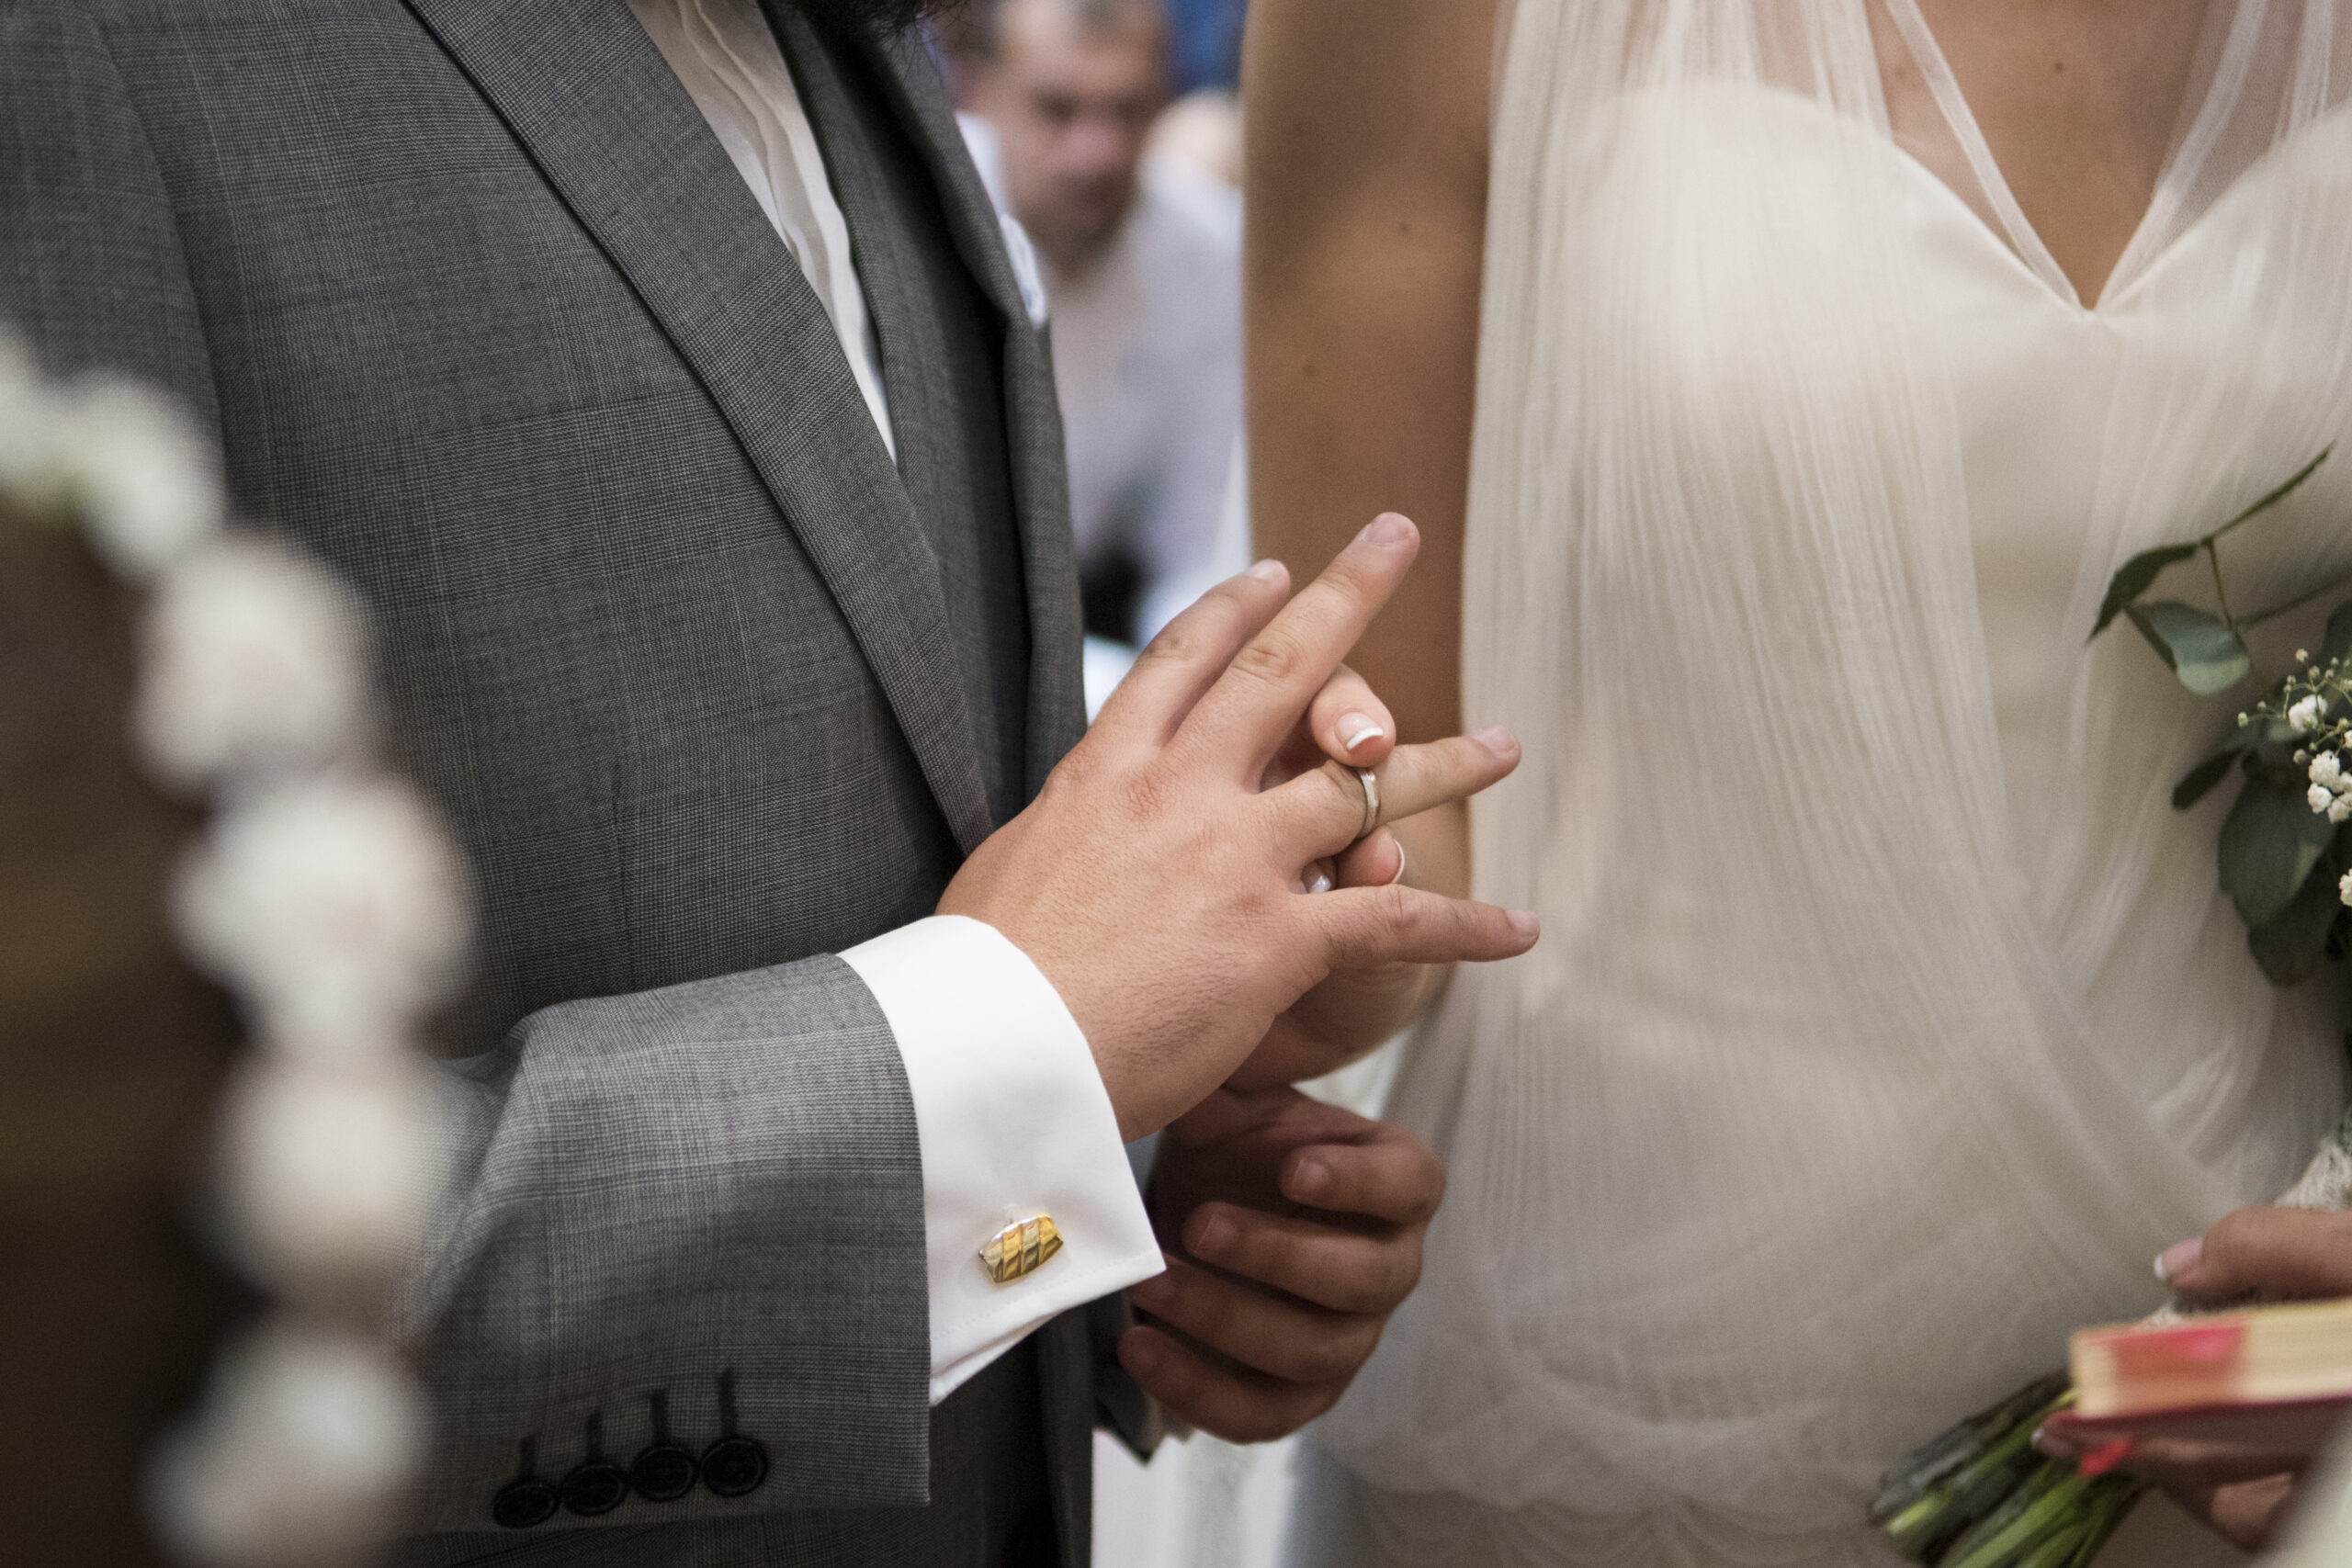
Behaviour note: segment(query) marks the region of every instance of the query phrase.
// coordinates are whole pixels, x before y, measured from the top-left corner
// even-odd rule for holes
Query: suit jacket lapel
[[[830,590],[882,688],[953,832],[967,853],[990,829],[976,735],[956,677],[938,567],[820,303],[693,102],[622,0],[575,0],[554,7],[531,0],[406,0],[504,119],[558,192],[625,276],[713,398]]]
[[[1029,789],[1033,792],[1086,728],[1081,667],[1082,620],[1069,503],[1065,441],[1046,333],[1032,325],[1008,254],[1000,221],[966,148],[936,69],[918,36],[905,33],[885,39],[862,39],[858,43],[933,181],[961,259],[1003,319],[1003,377],[1014,502],[1023,545],[1032,630],[1028,725]],[[763,0],[780,30],[808,26],[779,0]]]

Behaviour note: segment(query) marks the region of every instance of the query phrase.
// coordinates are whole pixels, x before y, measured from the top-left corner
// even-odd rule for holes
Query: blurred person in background
[[[1241,115],[1238,93],[1240,45],[1247,0],[1166,0],[1172,34],[1173,79],[1178,97],[1161,116],[1152,133],[1148,156],[1187,161],[1226,185],[1238,188],[1241,183]]]
[[[1230,527],[1225,550],[1218,548],[1239,423],[1238,208],[1235,192],[1173,159],[1147,158],[1148,142],[1170,95],[1172,33],[1161,0],[1008,0],[973,14],[967,134],[991,194],[1033,242],[1053,323],[1055,376],[1067,429],[1074,519],[1091,643],[1090,697],[1125,667],[1113,644],[1137,647],[1210,583],[1243,562],[1243,530]]]

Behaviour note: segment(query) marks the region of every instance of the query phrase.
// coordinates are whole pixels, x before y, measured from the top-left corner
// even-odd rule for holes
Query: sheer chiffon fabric
[[[2352,431],[2352,26],[2328,0],[2218,3],[2154,205],[2098,300],[2086,307],[2016,208],[1912,0],[1516,0],[1499,67],[1464,607],[1466,717],[1517,728],[1527,760],[1474,814],[1477,895],[1544,914],[1545,942],[1515,964],[1463,970],[1419,1037],[1390,1111],[1439,1143],[1453,1174],[1423,1283],[1317,1440],[1354,1479],[1360,1529],[1386,1559],[1521,1564],[1841,1564],[1886,1560],[1859,1519],[1874,1478],[1904,1449],[2063,1359],[2066,1330],[2153,1307],[2155,1251],[2290,1182],[2341,1102],[2341,1004],[2328,981],[2281,994],[2264,982],[2215,884],[2214,840],[2233,791],[2176,814],[2170,786],[2229,729],[2243,698],[2190,699],[2124,626],[2084,648],[2108,576],[2133,552],[2207,530]],[[2224,546],[2234,602],[2269,605],[2352,567],[2352,442],[2287,508]],[[1908,57],[1935,88],[1937,123],[1891,123],[1882,67]],[[2314,621],[2265,627],[2256,665],[2274,674]]]

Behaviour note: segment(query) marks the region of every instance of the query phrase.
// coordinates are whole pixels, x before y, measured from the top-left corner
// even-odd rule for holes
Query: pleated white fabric
[[[2017,209],[1911,1],[1518,0],[1501,51],[1464,603],[1466,717],[1517,728],[1526,761],[1475,810],[1477,894],[1543,913],[1546,939],[1527,959],[1462,972],[1418,1040],[1391,1111],[1437,1141],[1453,1170],[1423,1284],[1317,1441],[1361,1483],[1348,1561],[1613,1565],[1842,1564],[1885,1560],[1859,1520],[1872,1480],[1907,1446],[2063,1359],[2066,1330],[2154,1306],[2153,1254],[2290,1181],[2341,1102],[2339,976],[2282,995],[2265,984],[2215,884],[2214,841],[2232,791],[2176,814],[2168,790],[2233,723],[2233,706],[2188,698],[2126,627],[2083,648],[2106,579],[2132,553],[2208,529],[2335,441],[2346,444],[2289,508],[2224,547],[2239,604],[2276,602],[2352,566],[2352,32],[2331,0],[2219,0],[2154,208],[2098,301],[2086,307]],[[1891,125],[1881,62],[1912,59],[1936,91],[1940,124]],[[1957,187],[1910,155],[1923,137],[1946,139]],[[2256,647],[2274,674],[2308,619]]]

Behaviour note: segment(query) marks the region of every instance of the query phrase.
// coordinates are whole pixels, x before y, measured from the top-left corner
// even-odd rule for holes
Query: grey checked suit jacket
[[[870,995],[832,953],[928,912],[962,856],[1025,801],[1080,731],[1079,616],[1050,369],[927,59],[911,43],[829,39],[771,6],[843,204],[876,322],[901,461],[891,463],[815,295],[624,0],[0,0],[0,304],[55,369],[111,366],[172,388],[218,435],[236,505],[320,551],[358,584],[372,611],[394,759],[434,794],[473,860],[481,917],[478,978],[448,1027],[463,1088],[456,1195],[402,1315],[441,1412],[413,1561],[655,1563],[974,1562],[1016,1554],[996,1500],[1044,1487],[1067,1563],[1084,1561],[1090,1419],[1106,1378],[1103,1337],[1073,1314],[936,1413],[930,1412],[921,1161],[898,1051]],[[491,1508],[502,1487],[669,1443],[696,1453],[729,1433],[762,1446],[763,1483],[500,1532]]]

